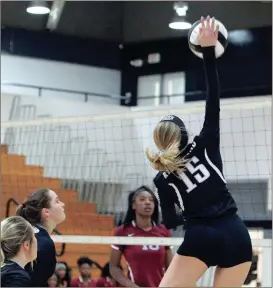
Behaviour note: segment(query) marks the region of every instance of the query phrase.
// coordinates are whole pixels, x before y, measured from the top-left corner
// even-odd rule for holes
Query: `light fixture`
[[[191,24],[184,19],[181,18],[177,20],[170,23],[169,24],[169,28],[177,30],[186,30],[191,28],[192,24]]]
[[[187,21],[186,18],[188,7],[187,3],[183,2],[179,2],[175,3],[173,8],[174,8],[176,15],[173,20],[173,21],[169,23],[169,28],[177,30],[186,30],[191,28],[192,24]]]
[[[41,15],[50,13],[50,10],[47,5],[46,1],[39,1],[36,0],[32,1],[26,10],[28,13],[33,14],[37,14]]]
[[[249,30],[232,30],[234,31],[230,31],[228,37],[229,42],[233,43],[235,45],[244,45],[248,44],[252,42],[254,37],[253,36],[252,32]]]

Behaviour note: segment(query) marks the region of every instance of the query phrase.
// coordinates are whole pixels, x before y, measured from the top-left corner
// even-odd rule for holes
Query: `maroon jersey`
[[[77,278],[73,280],[72,279],[71,286],[72,287],[96,287],[96,282],[94,280],[90,279],[89,280],[88,282],[83,282],[83,281],[82,277],[79,277]]]
[[[115,287],[114,282],[109,279],[103,278],[105,277],[101,277],[97,280],[96,285],[96,287]]]
[[[158,287],[164,274],[165,268],[165,264],[166,250],[171,248],[157,245],[141,245],[143,246],[132,245],[128,246],[112,245],[112,248],[118,250],[122,251],[124,257],[127,263],[129,273],[128,278],[139,286],[142,287]],[[135,222],[132,222],[132,224],[127,226],[122,225],[118,227],[115,231],[115,236],[140,237],[171,237],[170,231],[163,225],[158,226],[154,225],[150,231],[145,231],[135,225]]]

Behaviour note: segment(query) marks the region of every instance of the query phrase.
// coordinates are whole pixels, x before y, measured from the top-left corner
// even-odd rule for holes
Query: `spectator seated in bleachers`
[[[96,281],[92,279],[91,272],[91,268],[94,263],[92,260],[87,257],[80,257],[77,262],[80,275],[78,278],[72,280],[71,285],[71,287],[96,287]]]
[[[48,280],[48,287],[58,287],[58,278],[56,274],[54,273]]]
[[[71,279],[70,273],[70,269],[69,268],[65,262],[58,262],[56,265],[55,274],[57,275],[58,281],[57,287],[70,287]]]

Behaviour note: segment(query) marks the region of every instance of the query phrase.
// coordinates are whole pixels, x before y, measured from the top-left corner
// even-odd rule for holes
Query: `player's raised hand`
[[[207,16],[207,18],[201,17],[201,26],[199,34],[199,42],[202,47],[215,46],[218,39],[218,36],[219,26],[218,24],[215,30],[215,20],[213,17],[211,20],[210,16]]]

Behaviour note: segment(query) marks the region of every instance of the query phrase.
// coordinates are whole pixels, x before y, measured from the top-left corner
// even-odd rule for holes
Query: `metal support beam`
[[[63,10],[65,4],[65,0],[54,0],[51,8],[51,12],[49,14],[46,28],[52,31],[56,29]]]

